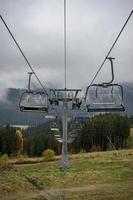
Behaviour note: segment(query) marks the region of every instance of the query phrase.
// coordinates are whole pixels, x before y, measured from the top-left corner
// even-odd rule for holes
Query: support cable
[[[21,54],[30,68],[31,70],[34,74],[39,83],[43,90],[44,90],[45,94],[47,94],[47,96],[50,96],[48,91],[47,90],[43,85],[36,73],[29,61],[25,55],[22,49],[16,40],[14,36],[6,23],[2,16],[0,14],[0,18],[5,26],[11,37],[15,43],[19,50]]]
[[[92,85],[97,76],[102,68],[106,60],[106,59],[109,55],[114,47],[119,38],[122,33],[128,22],[133,13],[133,10],[132,10],[126,21],[123,26],[121,30],[117,36],[116,39],[110,49],[102,63],[98,70],[94,76],[94,77],[91,82],[90,85]]]

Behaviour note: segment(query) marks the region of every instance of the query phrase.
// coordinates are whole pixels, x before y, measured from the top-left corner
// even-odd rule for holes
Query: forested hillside
[[[72,134],[75,134],[75,139],[72,143],[68,145],[69,152],[77,152],[77,153],[82,151],[86,152],[95,151],[104,151],[112,149],[112,143],[116,149],[121,149],[127,147],[127,139],[130,133],[130,126],[128,117],[118,114],[101,114],[95,116],[88,120],[84,122],[80,122],[76,123],[76,127],[80,125],[80,130],[73,133],[73,129],[75,122],[70,120],[68,130],[68,137],[71,137]],[[25,131],[20,131],[16,130],[8,125],[5,128],[1,126],[0,133],[0,151],[3,155],[5,153],[9,155],[14,154],[14,155],[22,153],[28,154],[30,156],[41,156],[43,151],[46,149],[53,149],[57,154],[61,154],[61,143],[56,139],[55,135],[58,134],[62,135],[61,124],[59,120],[56,124],[59,128],[59,131],[52,131],[51,128],[53,122],[48,122],[41,125],[37,127],[30,127]]]

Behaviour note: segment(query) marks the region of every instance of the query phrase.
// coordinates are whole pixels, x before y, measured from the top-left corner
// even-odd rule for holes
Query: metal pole
[[[117,155],[118,155],[118,152],[115,147],[108,135],[107,134],[107,139],[108,139],[110,143]]]
[[[62,119],[63,131],[62,146],[62,150],[61,161],[61,169],[64,170],[67,168],[68,168],[69,163],[68,162],[68,155],[67,140],[67,102],[66,99],[63,103],[63,115]]]
[[[65,95],[63,99],[63,114],[62,119],[63,131],[62,146],[62,152],[61,165],[61,169],[63,170],[67,168],[68,168],[68,156],[67,141],[67,109],[68,105],[66,104],[68,104],[67,99],[66,78],[66,68],[67,64],[66,59],[66,0],[64,0],[64,67],[65,71],[64,75],[65,81]]]

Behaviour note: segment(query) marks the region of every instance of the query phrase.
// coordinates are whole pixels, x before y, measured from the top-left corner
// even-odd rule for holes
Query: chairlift
[[[57,90],[57,97],[58,101],[62,101],[65,100],[66,97],[67,101],[72,101],[73,99],[73,93],[71,92],[67,92],[70,90],[64,89],[60,90],[60,88],[58,92]],[[65,93],[66,90],[66,95]]]
[[[103,84],[93,84],[89,86],[88,87],[86,91],[85,99],[87,107],[87,111],[90,112],[120,112],[125,111],[125,109],[123,103],[123,88],[120,84],[112,83],[114,79],[113,60],[115,58],[108,57],[109,60],[111,64],[111,71],[112,77],[111,81],[102,83]]]
[[[35,91],[31,91],[30,86],[31,79],[31,75],[34,73],[30,72],[29,75],[28,90],[22,93],[20,100],[19,107],[20,107],[20,111],[25,112],[48,112],[48,97],[46,93],[42,92]]]
[[[76,137],[70,136],[72,137],[68,138],[67,143],[69,144],[73,143]]]
[[[74,133],[81,130],[81,126],[80,125],[76,125],[72,127],[72,133]]]
[[[75,121],[73,121],[71,125],[72,134],[73,133],[75,133],[81,130],[81,124],[79,122]]]
[[[54,135],[55,139],[59,142],[62,142],[62,135],[61,137],[60,133],[55,133]]]
[[[81,89],[70,89],[64,88],[66,89],[50,89],[51,92],[53,92],[53,97],[54,98],[50,99],[50,104],[53,105],[59,105],[59,102],[62,102],[66,100],[67,102],[71,102],[72,103],[71,105],[71,109],[73,110],[77,109],[80,110],[80,105],[81,107],[82,101],[78,98],[77,97],[79,91],[80,93]]]
[[[82,90],[80,89],[76,89],[75,92],[75,94],[73,98],[72,105],[72,110],[80,110],[82,103],[82,101],[77,97],[78,93]]]
[[[68,145],[69,144],[73,143],[73,141],[74,141],[76,137],[69,137],[67,140]],[[60,137],[55,137],[58,142],[61,143],[63,142],[63,139]]]
[[[67,141],[67,143],[72,143],[74,141],[77,136],[77,134],[72,133],[72,134],[68,136]],[[55,139],[59,142],[62,143],[63,141],[62,135],[60,134],[54,134]]]
[[[70,141],[67,143],[71,143],[77,138],[79,131],[80,133],[81,128],[82,128],[80,124],[74,121],[73,123],[72,121],[71,127],[71,131],[70,131],[68,139]]]
[[[82,102],[82,101],[77,98],[74,98],[72,105],[72,110],[80,110]]]
[[[60,139],[62,138],[58,139],[58,142],[62,143],[62,139]]]
[[[44,116],[43,117],[43,118],[47,119],[50,120],[48,119],[52,120],[56,120],[57,118],[57,116],[51,115],[46,115]]]
[[[59,128],[54,127],[52,128],[51,126],[51,131],[59,131]]]
[[[50,89],[50,90],[52,93],[52,98],[49,98],[50,105],[57,106],[59,105],[59,101],[58,100],[54,89]]]
[[[57,97],[58,101],[62,101],[63,99],[63,93],[60,91],[57,92]]]
[[[55,121],[54,123],[52,123],[51,127],[51,131],[55,131],[58,132],[59,131],[59,127]]]
[[[68,101],[72,101],[73,99],[73,93],[71,92],[69,92],[67,96],[68,100]]]

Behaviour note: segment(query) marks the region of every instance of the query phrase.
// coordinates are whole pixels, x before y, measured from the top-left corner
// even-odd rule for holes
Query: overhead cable
[[[117,36],[115,40],[107,54],[101,65],[96,73],[93,78],[90,84],[91,86],[102,68],[107,58],[111,52],[119,38],[127,24],[129,20],[133,13],[133,10],[132,10],[126,21],[123,26],[121,30]]]
[[[14,36],[6,23],[2,16],[0,14],[0,18],[5,26],[10,35],[18,48],[21,54],[30,68],[31,70],[34,74],[40,85],[44,91],[46,95],[47,94],[49,97],[49,93],[40,80],[32,66],[27,58],[24,53],[22,49],[16,40]]]

